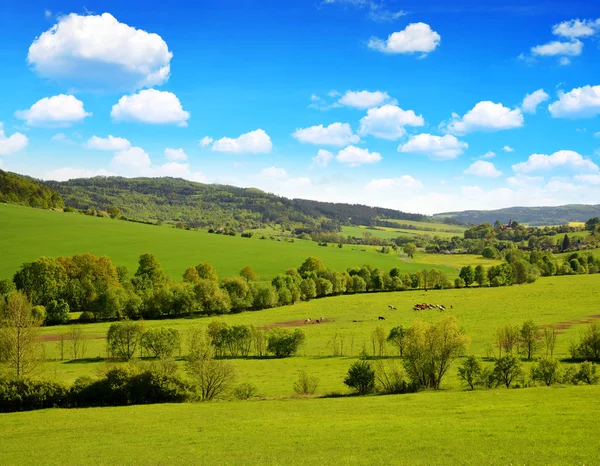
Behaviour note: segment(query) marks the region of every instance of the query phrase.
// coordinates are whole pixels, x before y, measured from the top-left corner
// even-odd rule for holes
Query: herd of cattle
[[[445,312],[446,308],[444,305],[436,304],[428,304],[424,303],[422,304],[416,304],[413,308],[413,310],[418,311],[426,310],[431,309],[435,309],[443,312],[444,310]]]

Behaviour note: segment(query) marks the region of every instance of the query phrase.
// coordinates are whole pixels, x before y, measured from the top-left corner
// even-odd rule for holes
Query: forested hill
[[[89,209],[105,210],[110,206],[118,206],[127,218],[142,220],[155,220],[183,222],[192,226],[206,227],[253,228],[271,224],[279,224],[289,229],[304,228],[316,228],[334,231],[340,224],[374,225],[387,219],[430,221],[430,217],[387,209],[356,205],[330,203],[280,197],[254,188],[240,188],[231,186],[206,184],[171,178],[142,178],[97,177],[86,179],[76,179],[64,182],[49,181],[44,183],[61,193],[66,205],[79,209]]]
[[[600,217],[600,205],[586,205],[574,204],[554,207],[514,207],[487,211],[473,210],[458,212],[451,212],[436,214],[435,217],[446,218],[452,218],[463,223],[479,224],[484,222],[493,223],[497,220],[506,224],[511,219],[517,222],[533,226],[562,225],[571,222],[584,222],[591,218]]]
[[[0,202],[23,205],[32,207],[48,209],[64,207],[63,200],[60,194],[50,187],[42,185],[39,181],[31,178],[13,173],[0,170]]]

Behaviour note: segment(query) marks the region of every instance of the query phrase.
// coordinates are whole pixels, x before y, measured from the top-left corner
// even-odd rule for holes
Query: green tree
[[[590,324],[581,337],[579,343],[572,345],[570,349],[571,355],[574,359],[579,359],[591,361],[600,361],[600,323],[595,322]]]
[[[406,331],[402,325],[400,325],[391,329],[387,339],[388,342],[397,348],[400,356],[402,357],[405,344]]]
[[[226,290],[230,298],[231,304],[231,310],[234,312],[241,312],[252,307],[252,295],[247,281],[240,277],[230,277],[221,279],[221,287]]]
[[[477,265],[474,271],[475,275],[474,278],[475,282],[477,282],[480,287],[484,285],[486,282],[486,273],[485,268],[481,265]]]
[[[51,325],[58,324],[62,324],[67,323],[70,319],[70,309],[68,303],[61,299],[51,301],[46,307],[46,322]]]
[[[255,271],[249,266],[245,266],[240,272],[239,274],[241,278],[242,278],[248,282],[253,281],[257,281],[258,277]]]
[[[0,360],[6,363],[8,368],[13,371],[18,378],[32,372],[44,359],[44,348],[40,334],[40,327],[43,322],[32,313],[32,306],[26,295],[20,292],[8,294],[6,300],[0,300]]]
[[[482,256],[487,259],[494,259],[498,258],[499,254],[499,250],[492,246],[488,246],[483,249]]]
[[[17,289],[23,291],[27,296],[33,305],[46,305],[51,301],[59,298],[62,290],[67,280],[66,272],[63,266],[57,259],[42,257],[32,262],[27,262],[23,264],[14,276],[14,282]]]
[[[107,344],[107,351],[110,357],[120,359],[130,360],[132,358],[139,347],[144,330],[142,323],[130,321],[124,321],[111,324],[108,331],[106,340]]]
[[[520,330],[521,346],[525,354],[527,354],[527,359],[531,359],[536,351],[539,347],[539,343],[540,331],[538,326],[531,320],[524,322]]]
[[[562,242],[561,251],[567,251],[570,247],[570,240],[567,234],[565,234],[565,235]]]
[[[216,281],[201,278],[194,288],[196,299],[202,311],[207,314],[221,314],[229,312],[230,308],[230,299],[227,291],[219,287]]]
[[[117,206],[111,205],[106,210],[108,214],[109,214],[111,218],[116,219],[120,218],[122,213],[121,214],[121,210]]]
[[[139,288],[148,287],[155,289],[161,287],[167,280],[163,270],[162,266],[154,254],[146,253],[140,256],[138,268],[135,274],[136,282]]]
[[[417,250],[417,248],[415,244],[411,242],[404,245],[403,250],[403,251],[410,259],[414,258],[414,256]]]
[[[296,354],[300,347],[304,342],[306,338],[304,333],[299,328],[292,331],[279,328],[275,328],[269,332],[267,339],[267,351],[280,358],[284,357],[288,357]]]
[[[316,297],[317,293],[316,283],[313,278],[304,278],[300,284],[301,298],[306,301]]]
[[[352,364],[349,369],[346,377],[344,380],[344,384],[353,389],[360,395],[365,395],[372,392],[375,387],[375,383],[376,373],[370,362],[366,360],[359,360]]]
[[[561,373],[560,364],[558,360],[550,358],[541,358],[531,367],[531,376],[534,381],[540,381],[549,386],[560,382],[562,378]]]
[[[298,271],[303,277],[307,277],[311,273],[317,274],[326,270],[326,267],[320,259],[313,257],[308,257],[298,269]]]
[[[458,369],[458,377],[464,382],[473,390],[475,386],[481,375],[482,369],[481,365],[477,357],[471,355],[464,359],[464,360]]]
[[[218,276],[215,270],[211,264],[205,263],[201,263],[195,266],[199,278],[202,279],[216,281],[218,280]]]
[[[475,272],[471,265],[467,265],[469,266],[465,266],[460,270],[459,277],[464,280],[465,284],[467,287],[471,285],[475,280]]]
[[[181,345],[181,338],[180,334],[176,329],[161,327],[145,330],[141,338],[141,346],[146,352],[159,359],[163,359],[172,357],[176,350],[179,350]]]
[[[495,360],[493,373],[495,378],[498,382],[504,384],[508,389],[514,381],[516,379],[522,375],[522,366],[520,361],[517,357],[510,355],[506,355]]]

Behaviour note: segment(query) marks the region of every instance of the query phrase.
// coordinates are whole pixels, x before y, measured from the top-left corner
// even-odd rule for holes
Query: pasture
[[[4,464],[371,464],[424,464],[505,465],[596,464],[600,454],[600,445],[594,438],[600,413],[600,386],[571,387],[457,392],[426,392],[407,395],[392,396],[242,401],[200,404],[149,405],[127,407],[37,411],[0,415],[0,457]]]
[[[43,256],[53,257],[85,253],[109,256],[116,265],[124,265],[133,273],[136,269],[139,256],[147,252],[154,253],[162,264],[167,275],[179,281],[186,268],[201,262],[212,263],[220,276],[235,276],[245,265],[251,265],[262,278],[269,278],[283,272],[288,268],[297,267],[309,256],[319,257],[328,267],[341,271],[349,267],[367,264],[389,270],[396,266],[407,272],[414,272],[423,268],[419,265],[402,262],[397,254],[384,254],[377,252],[375,247],[346,245],[338,249],[336,244],[323,247],[312,241],[296,240],[292,242],[259,239],[258,234],[251,238],[234,237],[210,234],[203,230],[193,231],[176,229],[169,226],[156,226],[88,216],[0,204],[0,278],[10,278],[22,263]],[[450,275],[456,275],[455,269],[446,266],[440,268]]]
[[[241,382],[247,381],[256,385],[261,396],[288,396],[293,393],[292,386],[299,370],[304,370],[320,379],[318,393],[348,392],[342,380],[350,364],[364,348],[372,355],[371,333],[380,324],[387,332],[396,325],[410,326],[417,318],[433,321],[447,315],[455,315],[471,339],[470,354],[486,357],[497,328],[505,324],[519,325],[530,318],[539,325],[558,324],[559,332],[555,357],[568,358],[569,343],[578,338],[586,323],[600,317],[600,281],[597,275],[583,275],[541,278],[535,284],[500,288],[480,288],[359,294],[324,298],[289,306],[260,311],[214,317],[145,321],[147,327],[164,326],[178,329],[185,336],[191,326],[204,326],[216,318],[231,325],[246,324],[263,327],[293,323],[305,332],[307,340],[297,357],[282,359],[252,357],[233,359]],[[65,331],[65,326],[43,328],[48,361],[40,370],[40,374],[71,382],[81,375],[93,375],[103,367],[106,354],[104,338],[110,323],[84,324],[83,328],[88,338],[86,359],[79,361],[59,361],[56,340],[59,333]],[[418,312],[412,310],[415,304],[424,302],[442,304],[447,307],[446,313],[430,310]],[[451,369],[443,389],[452,390],[462,389],[455,375],[455,369]],[[332,339],[343,340],[343,356],[333,357]],[[303,324],[307,318],[317,319],[321,317],[326,318],[323,324]],[[396,356],[393,348],[387,347],[387,355]],[[398,307],[396,311],[387,309],[389,304]],[[385,317],[385,321],[378,321],[379,316]],[[184,342],[183,355],[187,352]]]

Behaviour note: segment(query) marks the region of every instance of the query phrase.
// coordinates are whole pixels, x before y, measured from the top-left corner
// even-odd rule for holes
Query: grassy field
[[[463,237],[464,228],[453,229],[454,227],[450,225],[444,225],[449,228],[448,230],[440,229],[437,225],[443,225],[434,223],[430,224],[421,222],[411,222],[407,221],[406,224],[416,224],[416,230],[408,229],[384,227],[370,228],[363,226],[342,226],[342,235],[361,238],[364,232],[368,232],[377,237],[388,239],[392,239],[401,236],[407,236],[411,237],[420,236],[441,237],[439,238],[449,239],[455,236]],[[420,228],[429,228],[429,230],[421,230]],[[437,229],[434,231],[429,231],[433,228]]]
[[[446,314],[455,316],[471,338],[470,353],[486,357],[497,327],[506,324],[519,325],[530,318],[538,324],[561,324],[555,356],[567,359],[569,343],[577,338],[587,322],[600,315],[600,291],[598,275],[541,278],[535,284],[502,288],[479,288],[435,291],[416,291],[331,297],[279,308],[217,317],[229,324],[251,324],[261,328],[278,323],[325,317],[326,323],[301,325],[308,339],[298,357],[283,359],[240,358],[233,361],[239,374],[239,380],[254,383],[262,396],[287,396],[293,393],[292,386],[299,370],[306,370],[320,379],[319,393],[347,392],[342,380],[349,365],[363,348],[372,353],[370,334],[379,324],[387,331],[397,325],[410,326],[418,317],[430,321],[439,319],[445,315],[437,311],[416,312],[412,310],[414,304],[423,302],[445,304],[448,308]],[[105,348],[104,338],[110,323],[83,325],[88,339],[86,361],[57,361],[58,354],[55,341],[46,342],[46,355],[50,359],[40,371],[40,375],[56,377],[69,382],[82,375],[93,375],[104,366]],[[185,336],[190,326],[205,326],[215,318],[145,321],[146,327],[165,326],[177,329]],[[344,357],[333,357],[330,342],[335,335],[344,338]],[[58,333],[64,331],[66,327],[48,327],[43,330],[46,340],[55,340]],[[461,388],[452,369],[443,388],[454,390]],[[388,304],[396,306],[398,311],[388,311]],[[384,323],[378,320],[379,315],[386,317]],[[394,355],[393,348],[388,348],[388,355]]]
[[[433,464],[494,465],[523,464],[531,465],[598,464],[600,445],[596,440],[600,386],[458,392],[427,392],[410,395],[324,399],[299,399],[193,404],[137,406],[130,407],[39,411],[0,415],[0,454],[3,464],[321,464]]]
[[[396,266],[407,272],[419,271],[423,266],[402,262],[396,254],[383,254],[376,252],[374,247],[345,245],[340,249],[333,245],[321,247],[316,242],[297,240],[293,243],[283,241],[261,240],[256,235],[251,239],[210,234],[205,231],[192,231],[180,230],[165,226],[160,227],[108,219],[0,204],[0,278],[10,278],[22,263],[43,256],[56,256],[89,253],[97,255],[108,255],[116,265],[125,265],[132,273],[137,267],[137,261],[140,255],[147,252],[153,252],[162,264],[166,273],[173,278],[179,279],[187,267],[202,262],[210,262],[221,276],[237,275],[240,269],[247,265],[252,266],[262,277],[270,277],[283,272],[288,268],[297,267],[309,256],[319,257],[328,267],[343,271],[348,267],[367,264],[389,270]],[[453,268],[441,266],[448,274],[456,274]]]
[[[489,267],[503,263],[501,260],[487,259],[481,256],[466,254],[428,254],[420,253],[415,255],[414,259],[409,259],[408,261],[425,266],[429,266],[433,264],[437,266],[442,265],[458,268],[469,265],[474,266],[481,265],[485,267]]]

